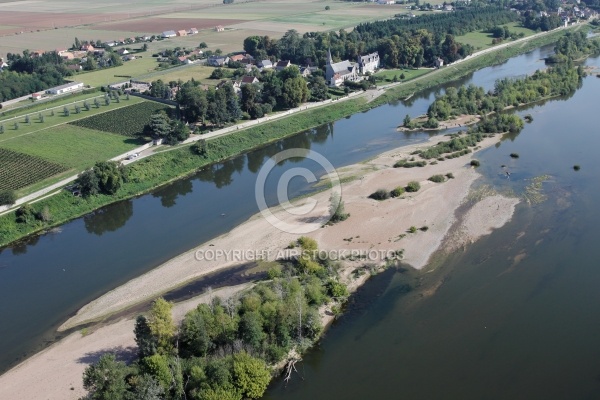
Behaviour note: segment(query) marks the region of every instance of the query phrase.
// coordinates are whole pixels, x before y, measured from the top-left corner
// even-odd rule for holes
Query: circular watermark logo
[[[339,177],[333,165],[322,155],[312,150],[296,148],[282,151],[267,160],[259,172],[255,186],[255,198],[260,211],[267,221],[280,230],[288,233],[299,234],[305,234],[316,230],[329,221],[340,205],[341,199],[341,186]],[[327,182],[331,190],[331,197],[320,200],[314,197],[301,198],[293,205],[288,197],[288,187],[292,179],[296,177],[302,177],[309,183],[315,183],[319,180],[311,170],[305,167],[296,167],[288,169],[282,174],[277,183],[277,199],[281,210],[274,213],[267,205],[265,195],[267,178],[277,164],[292,158],[300,158],[312,160],[324,169]]]

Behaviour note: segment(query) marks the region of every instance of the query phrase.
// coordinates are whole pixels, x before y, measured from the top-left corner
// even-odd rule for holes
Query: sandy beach
[[[407,158],[416,149],[430,146],[448,138],[438,136],[425,143],[401,148],[383,154],[372,160],[337,170],[342,182],[342,198],[350,215],[347,220],[334,225],[316,226],[314,231],[305,235],[317,240],[319,248],[333,254],[349,255],[352,251],[368,255],[359,261],[344,261],[344,267],[341,273],[353,291],[368,277],[353,281],[350,277],[352,269],[367,263],[383,263],[383,256],[403,249],[404,262],[418,269],[423,268],[445,239],[452,244],[449,249],[465,246],[509,221],[519,200],[492,193],[471,205],[459,221],[454,213],[466,200],[473,182],[480,176],[469,164],[472,156],[468,155],[420,168],[393,168],[393,164],[400,159]],[[259,214],[230,232],[185,253],[107,293],[79,310],[77,314],[62,325],[61,329],[71,328],[87,322],[100,321],[105,317],[159,295],[216,270],[240,263],[228,256],[206,257],[219,251],[259,252],[268,260],[276,259],[291,241],[295,241],[300,235],[280,231]],[[99,354],[115,348],[126,353],[136,352],[133,333],[134,321],[129,319],[103,326],[85,336],[75,333],[30,358],[0,377],[0,398],[12,399],[29,398],[60,399],[76,399],[84,394],[80,378],[86,365],[96,360]],[[301,216],[290,214],[280,207],[272,210],[274,215],[289,222],[314,224],[313,220],[328,213],[330,191],[324,191],[312,196],[319,204],[307,215]],[[368,198],[370,194],[381,188],[389,191],[399,186],[406,186],[409,181],[420,181],[421,189],[415,193],[406,193],[401,197],[378,201]],[[205,295],[176,305],[176,318],[181,319],[185,312],[206,299]],[[435,183],[427,180],[431,175],[452,173],[454,178],[441,183]],[[481,149],[499,142],[500,135],[480,142]],[[228,288],[212,294],[227,297],[240,288]],[[409,229],[413,227],[425,229],[410,233]],[[302,199],[298,202],[307,202],[311,199]]]

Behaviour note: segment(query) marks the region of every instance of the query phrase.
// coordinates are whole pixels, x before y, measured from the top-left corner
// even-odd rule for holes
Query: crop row
[[[0,148],[0,190],[17,190],[67,170],[68,168],[58,164],[47,161],[41,158],[22,153]]]
[[[132,105],[120,108],[107,112],[72,122],[69,124],[81,127],[102,131],[128,136],[138,136],[142,134],[146,125],[150,122],[151,116],[155,112],[166,109],[168,107],[159,103],[149,101],[146,101]]]

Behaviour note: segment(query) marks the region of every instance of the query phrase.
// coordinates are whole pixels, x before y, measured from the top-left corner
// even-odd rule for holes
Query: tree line
[[[0,74],[0,102],[6,101],[59,85],[64,83],[64,78],[73,74],[67,67],[65,62],[55,51],[46,53],[39,55],[35,55],[26,50],[22,54],[10,53],[7,54],[7,60],[9,64],[9,68]]]
[[[117,360],[113,354],[103,355],[99,361],[87,367],[82,378],[89,399],[145,399],[239,400],[243,398],[256,399],[263,395],[272,376],[272,365],[295,353],[302,353],[318,338],[323,329],[318,308],[332,302],[341,303],[348,297],[346,286],[339,282],[336,263],[317,257],[317,243],[310,238],[302,237],[289,246],[298,249],[299,257],[268,271],[269,281],[259,283],[254,288],[225,300],[215,297],[206,304],[201,304],[187,314],[179,325],[174,323],[171,315],[172,304],[162,299],[155,300],[148,314],[137,317],[134,332],[137,347],[137,358],[129,365]]]
[[[337,32],[311,32],[300,35],[296,30],[290,30],[279,40],[272,39],[267,36],[249,36],[244,41],[244,50],[257,59],[284,59],[300,65],[311,64],[323,67],[326,63],[329,48],[335,60],[355,60],[359,55],[378,51],[384,66],[394,68],[401,66],[418,67],[435,65],[435,59],[439,57],[448,63],[470,54],[473,50],[471,46],[457,43],[453,37],[472,31],[488,29],[499,24],[504,24],[518,20],[518,14],[499,8],[487,7],[474,7],[445,14],[427,14],[408,19],[396,19],[359,24],[351,33],[341,30]]]

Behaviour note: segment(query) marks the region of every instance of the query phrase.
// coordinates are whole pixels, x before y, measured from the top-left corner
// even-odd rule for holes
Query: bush
[[[412,233],[416,233],[417,229],[415,226],[411,226],[408,231],[408,232]]]
[[[0,191],[0,205],[11,205],[15,203],[17,199],[16,193],[14,191],[10,190],[2,190],[4,191]]]
[[[436,183],[440,183],[445,181],[445,177],[443,175],[439,174],[435,175],[434,175],[429,178],[428,179],[428,180]]]
[[[519,154],[517,153],[511,153],[510,156],[512,158],[519,158]]]
[[[405,160],[401,160],[397,161],[394,165],[394,168],[399,168],[403,167],[404,168],[423,167],[427,165],[427,161],[408,161],[404,159]]]
[[[480,162],[477,160],[471,160],[470,165],[474,167],[478,167],[480,166]]]
[[[399,197],[405,193],[405,188],[400,186],[398,187],[397,187],[390,192],[390,196],[394,198]]]
[[[580,165],[574,165],[573,168],[575,171],[579,171],[581,169]]]
[[[390,198],[390,194],[387,190],[383,189],[380,189],[370,195],[369,198],[380,201]]]
[[[410,181],[412,182],[409,182],[405,189],[407,193],[408,192],[417,192],[419,189],[420,191],[420,186],[419,182],[415,181]]]
[[[447,173],[446,176],[448,179],[454,179],[454,177],[453,173],[449,172],[451,173]]]

